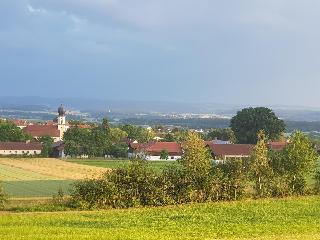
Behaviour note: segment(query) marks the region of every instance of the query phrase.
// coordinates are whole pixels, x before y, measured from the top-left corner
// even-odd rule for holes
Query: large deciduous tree
[[[9,121],[1,121],[0,119],[0,142],[19,142],[23,141],[30,140],[33,138],[31,136],[25,133],[18,127],[13,123]]]
[[[237,115],[232,118],[230,126],[235,134],[238,143],[253,144],[257,143],[257,133],[261,130],[263,130],[268,138],[268,139],[273,140],[278,140],[281,136],[285,129],[285,125],[283,120],[279,119],[272,110],[264,107],[259,107],[255,108],[246,108],[238,112]]]

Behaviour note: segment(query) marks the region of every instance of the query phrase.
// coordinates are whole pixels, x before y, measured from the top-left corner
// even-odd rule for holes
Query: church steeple
[[[58,115],[59,113],[58,120],[58,125],[65,125],[66,123],[66,111],[63,106],[62,103],[58,109]]]
[[[59,116],[65,116],[66,112],[66,111],[63,106],[62,103],[58,109],[58,112]]]

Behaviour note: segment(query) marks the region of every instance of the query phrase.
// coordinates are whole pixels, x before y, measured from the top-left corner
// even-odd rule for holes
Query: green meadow
[[[62,212],[46,213],[12,213],[6,212],[0,213],[0,233],[1,239],[11,240],[22,239],[32,240],[43,239],[75,239],[79,240],[90,239],[149,239],[159,240],[178,239],[182,240],[189,239],[278,239],[320,239],[320,197],[303,197],[299,198],[260,200],[243,200],[245,201],[186,205],[154,208],[141,208],[118,210]]]

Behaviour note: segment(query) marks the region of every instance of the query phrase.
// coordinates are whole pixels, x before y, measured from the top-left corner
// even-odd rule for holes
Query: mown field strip
[[[0,181],[2,182],[6,192],[10,198],[16,198],[23,197],[21,198],[36,197],[52,197],[61,188],[65,193],[69,193],[70,186],[75,180],[100,176],[110,169],[71,163],[56,159],[18,159],[0,158]]]
[[[7,181],[3,182],[3,185],[6,192],[9,196],[11,198],[20,198],[41,197],[51,197],[58,192],[59,189],[62,189],[65,194],[68,194],[72,183],[75,182],[72,180],[39,180],[35,181]]]
[[[141,208],[121,210],[112,210],[85,212],[35,213],[3,213],[0,218],[0,237],[7,240],[26,239],[75,239],[79,240],[90,239],[149,239],[154,240],[197,239],[201,240],[210,239],[320,239],[320,197],[302,197],[302,198],[258,200],[204,204],[194,204],[178,206],[151,208]]]

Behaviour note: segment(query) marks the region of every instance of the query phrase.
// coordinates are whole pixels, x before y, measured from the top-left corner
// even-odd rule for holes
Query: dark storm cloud
[[[80,93],[101,98],[112,98],[196,101],[271,104],[278,103],[316,106],[319,99],[317,90],[320,86],[320,49],[319,45],[320,33],[318,29],[320,2],[313,0],[300,1],[294,0],[241,0],[237,1],[193,0],[26,0],[17,1],[5,0],[0,2],[0,77],[2,85],[11,89],[18,84],[24,87],[15,91],[15,95],[49,95],[76,96]],[[54,92],[47,84],[61,90]]]

